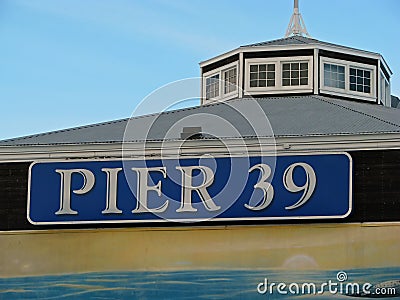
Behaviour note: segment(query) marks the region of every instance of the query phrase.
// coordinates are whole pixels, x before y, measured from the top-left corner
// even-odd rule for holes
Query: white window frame
[[[293,57],[285,57],[263,58],[246,59],[245,68],[246,72],[245,85],[245,91],[254,94],[283,94],[288,93],[309,92],[313,92],[313,56],[297,56]],[[295,63],[293,62],[304,63],[308,63],[308,85],[288,86],[282,86],[282,65],[285,63]],[[275,86],[269,87],[250,87],[250,66],[255,64],[275,64]]]
[[[240,88],[238,83],[239,77],[239,62],[235,60],[235,62],[228,64],[210,71],[202,74],[202,93],[203,103],[213,102],[220,100],[226,100],[237,97],[239,93]],[[219,75],[220,80],[219,81],[219,95],[210,99],[206,99],[206,84],[207,78],[214,76],[215,75]],[[225,71],[227,71],[236,67],[236,90],[229,93],[224,93],[225,89],[224,88],[225,80],[224,75]]]
[[[320,62],[320,91],[323,92],[329,93],[334,95],[347,97],[350,95],[356,97],[357,99],[369,101],[376,102],[376,66],[349,61],[343,60],[324,57],[321,57]],[[337,65],[345,67],[345,89],[338,88],[326,86],[324,85],[325,81],[324,74],[324,63]],[[370,89],[370,93],[366,93],[355,91],[350,90],[350,68],[354,68],[367,70],[371,72],[371,76],[370,81],[371,85]]]
[[[339,93],[347,91],[346,90],[346,85],[348,80],[349,82],[349,70],[346,69],[346,64],[335,62],[335,63],[324,61],[323,65],[322,63],[321,66],[321,83],[324,88],[325,89],[329,89],[331,90]],[[335,65],[337,66],[344,67],[345,72],[344,73],[344,78],[345,84],[344,88],[340,88],[329,86],[325,86],[325,64]]]
[[[221,93],[221,87],[220,80],[221,82],[221,77],[219,73],[212,73],[212,74],[206,77],[205,78],[204,83],[205,87],[204,96],[205,94],[205,99],[210,100],[215,98],[219,98]],[[207,98],[207,80],[210,78],[214,77],[219,75],[217,84],[218,90],[218,95],[216,97],[212,97],[208,99]],[[214,84],[213,81],[212,84]]]
[[[237,94],[238,90],[238,69],[237,65],[234,65],[234,66],[227,68],[226,68],[221,71],[222,89],[221,93],[223,94],[223,97],[228,97],[232,95]],[[225,87],[226,79],[225,74],[226,72],[231,70],[233,69],[236,68],[236,82],[234,83],[236,88],[235,90],[227,93],[225,93]]]
[[[264,92],[267,91],[276,90],[278,82],[277,83],[278,62],[276,58],[269,58],[261,59],[256,58],[258,59],[247,59],[246,62],[246,71],[245,86],[245,90],[248,91]],[[275,86],[257,87],[251,87],[250,84],[250,66],[253,65],[261,65],[259,64],[274,65],[275,67]]]

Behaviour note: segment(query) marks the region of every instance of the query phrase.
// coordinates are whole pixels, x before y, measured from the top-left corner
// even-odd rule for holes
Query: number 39
[[[283,183],[285,187],[289,192],[296,193],[302,191],[303,193],[299,200],[292,205],[284,207],[286,210],[290,210],[298,208],[305,204],[311,197],[315,189],[316,183],[316,176],[314,171],[312,167],[306,163],[302,162],[291,164],[286,170],[283,175]],[[271,175],[272,172],[270,166],[263,164],[258,164],[249,169],[249,173],[257,169],[261,171],[261,179],[254,186],[255,189],[261,189],[263,192],[263,198],[260,204],[256,206],[252,206],[248,204],[245,204],[245,207],[251,210],[258,211],[262,210],[268,207],[271,203],[273,199],[274,195],[274,189],[272,185],[267,180]],[[293,174],[295,167],[302,167],[306,175],[306,181],[303,186],[299,186],[294,183]]]

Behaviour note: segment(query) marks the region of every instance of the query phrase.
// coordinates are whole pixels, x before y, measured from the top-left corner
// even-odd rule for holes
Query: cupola
[[[298,0],[294,0],[294,11],[284,38],[243,46],[200,63],[202,83],[201,103],[205,104],[216,101],[223,101],[235,98],[242,98],[247,96],[262,97],[275,95],[294,94],[302,95],[307,94],[321,95],[379,104],[391,107],[390,79],[392,72],[381,54],[321,41],[310,37],[299,10]]]

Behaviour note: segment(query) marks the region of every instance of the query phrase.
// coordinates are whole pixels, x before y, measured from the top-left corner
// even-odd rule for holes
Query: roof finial
[[[289,25],[286,32],[285,38],[286,38],[293,35],[296,36],[302,36],[304,35],[308,37],[311,37],[307,31],[304,21],[299,11],[299,9],[298,0],[294,0],[294,12],[292,16],[291,17]]]

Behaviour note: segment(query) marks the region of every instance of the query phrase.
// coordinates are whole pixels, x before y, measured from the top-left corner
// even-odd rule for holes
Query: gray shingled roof
[[[212,135],[222,137],[238,137],[271,136],[271,132],[265,124],[265,119],[269,120],[275,137],[344,135],[400,133],[400,109],[390,108],[374,104],[358,102],[314,95],[306,96],[287,96],[252,99],[248,98],[238,99],[201,106],[192,107],[173,111],[102,123],[0,141],[0,146],[44,145],[55,144],[115,143],[124,142],[124,132],[129,123],[128,141],[139,141],[145,139],[149,141],[179,139],[183,127],[194,126],[202,126],[202,131]],[[236,130],[229,130],[231,124]]]
[[[313,38],[310,38],[302,36],[290,36],[292,37],[278,39],[269,41],[262,42],[240,46],[243,47],[255,47],[276,46],[299,45],[320,45],[334,47],[339,47],[345,49],[357,50],[361,51],[361,50],[349,47],[335,44],[318,40]],[[368,52],[372,53],[377,54],[377,53],[362,50],[364,52]]]

